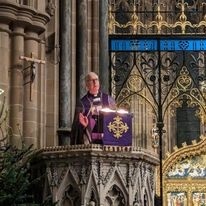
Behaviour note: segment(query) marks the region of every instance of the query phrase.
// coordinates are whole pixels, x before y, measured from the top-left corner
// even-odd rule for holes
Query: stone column
[[[9,70],[10,64],[9,66],[10,56],[10,52],[9,48],[10,48],[9,34],[10,32],[9,25],[2,23],[0,23],[0,64],[1,62],[0,71],[0,112],[4,107],[4,111],[3,114],[0,115],[0,118],[1,120],[6,117],[6,109],[8,109],[7,104],[8,106],[9,98],[8,94],[9,86]],[[0,136],[1,139],[5,137],[6,136],[6,132],[8,128],[3,124],[4,125],[0,125],[1,129]],[[5,100],[5,104],[4,102]],[[2,132],[3,130],[3,134]]]
[[[61,30],[60,34],[61,56],[60,66],[59,79],[60,77],[59,86],[60,84],[59,91],[59,131],[58,129],[59,137],[59,144],[61,145],[70,144],[70,140],[69,138],[71,129],[70,127],[72,123],[71,120],[71,93],[72,73],[71,69],[72,65],[71,60],[72,51],[71,40],[71,1],[66,0],[62,0],[61,3]]]
[[[38,125],[39,129],[39,133],[41,137],[40,141],[39,139],[40,144],[40,148],[47,146],[47,136],[49,140],[50,137],[51,139],[51,136],[46,134],[46,114],[45,116],[46,110],[46,88],[46,69],[47,67],[43,64],[39,64],[38,67],[38,78],[37,76],[39,83],[37,88],[38,92],[38,96],[37,97],[39,101],[38,106],[40,118],[39,119]],[[41,40],[40,45],[39,58],[39,59],[44,60],[45,60],[46,49],[45,48],[45,41]],[[51,104],[47,104],[49,105],[54,106]],[[52,88],[53,87],[50,85],[48,85],[52,87],[49,88]]]
[[[108,42],[108,0],[103,0],[105,1],[99,1],[99,69],[100,81],[104,83],[102,85],[101,83],[102,90],[106,92],[109,92],[109,82],[110,84],[109,77],[109,61]]]
[[[88,68],[88,58],[87,60],[88,53],[87,49],[88,45],[88,37],[87,12],[87,1],[85,0],[78,0],[76,6],[77,19],[76,20],[77,24],[76,33],[77,34],[76,37],[77,38],[76,43],[77,41],[76,48],[76,95],[77,100],[79,100],[81,96],[82,97],[85,92],[84,87],[84,78],[89,69]]]
[[[39,141],[41,141],[37,138],[40,136],[38,126],[38,97],[37,99],[38,91],[38,87],[37,87],[39,83],[38,74],[40,65],[35,65],[36,69],[35,70],[36,74],[33,83],[27,83],[31,80],[30,78],[30,74],[29,70],[31,65],[31,62],[25,62],[25,68],[29,68],[28,71],[24,72],[24,101],[23,122],[23,134],[25,142],[28,145],[33,144],[35,149],[39,147]],[[34,32],[28,32],[26,33],[25,42],[25,56],[30,57],[32,54],[34,58],[38,58],[38,40],[39,42],[38,34]]]
[[[9,47],[10,47],[9,36],[10,31],[9,26],[9,25],[1,23],[0,24],[0,60],[1,64],[0,69],[0,88],[4,90],[4,94],[7,94],[8,90],[9,79],[8,70],[10,65],[9,64],[10,57],[9,52],[10,52]]]
[[[12,136],[11,140],[12,144],[17,146],[20,147],[21,145],[22,137],[22,133],[23,111],[23,95],[24,97],[23,89],[23,85],[24,83],[23,78],[23,74],[24,66],[23,68],[24,61],[20,60],[20,56],[23,55],[24,51],[24,30],[25,29],[20,26],[14,26],[13,29],[12,37],[12,41],[11,60],[12,58],[10,74],[11,79],[10,90],[10,125],[12,129]]]
[[[92,10],[91,15],[91,23],[89,23],[89,28],[91,35],[91,61],[89,61],[89,64],[91,64],[92,71],[99,73],[99,22],[99,1],[97,0],[93,1],[92,0],[91,6]]]

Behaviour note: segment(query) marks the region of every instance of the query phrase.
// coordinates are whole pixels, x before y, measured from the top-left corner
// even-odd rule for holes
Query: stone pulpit
[[[58,202],[57,206],[135,206],[137,205],[154,206],[155,192],[156,184],[155,169],[159,162],[159,157],[150,151],[130,146],[103,145],[97,144],[90,144],[88,145],[81,145],[61,146],[44,148],[42,151],[42,157],[45,163],[44,167],[41,164],[41,168],[46,168],[47,174],[44,186],[45,190],[44,191],[45,196],[51,195],[54,202]]]

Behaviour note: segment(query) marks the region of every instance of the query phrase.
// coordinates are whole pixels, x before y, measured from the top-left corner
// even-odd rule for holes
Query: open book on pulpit
[[[100,110],[100,117],[99,121],[97,125],[101,128],[103,135],[103,145],[130,146],[132,145],[132,114],[124,110],[112,110],[108,108],[104,108]]]

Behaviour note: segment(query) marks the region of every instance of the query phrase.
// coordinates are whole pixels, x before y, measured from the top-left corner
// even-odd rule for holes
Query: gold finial
[[[165,21],[164,21],[160,11],[161,11],[160,6],[160,4],[158,4],[157,7],[157,16],[155,17],[156,21],[151,21],[148,25],[147,27],[149,28],[151,27],[155,27],[153,26],[157,27],[157,33],[160,34],[163,27],[168,27],[169,29],[170,25]],[[163,3],[162,6],[164,6]]]

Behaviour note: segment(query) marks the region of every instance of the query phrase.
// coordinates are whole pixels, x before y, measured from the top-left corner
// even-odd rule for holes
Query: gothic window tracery
[[[126,201],[124,197],[123,193],[117,185],[113,185],[107,193],[105,200],[106,200],[106,205],[104,206],[124,206],[126,205]]]
[[[70,184],[65,191],[65,194],[64,201],[63,205],[68,206],[77,206],[81,205],[81,200],[79,192],[75,187]]]

